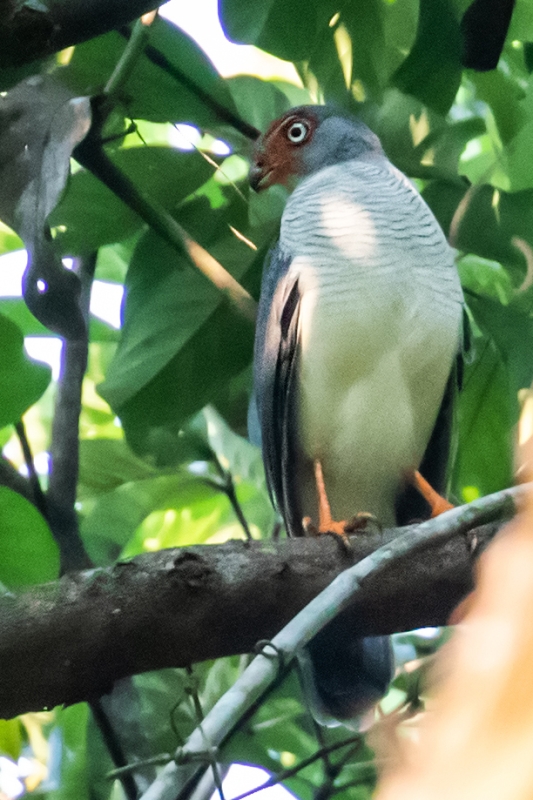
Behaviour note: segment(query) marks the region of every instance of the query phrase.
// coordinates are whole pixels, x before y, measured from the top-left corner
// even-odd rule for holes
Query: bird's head
[[[258,192],[276,183],[286,185],[294,178],[304,177],[326,166],[353,159],[368,153],[383,154],[378,137],[361,121],[329,106],[310,106],[293,108],[271,124],[265,134],[258,140],[254,152],[249,176],[251,187]]]

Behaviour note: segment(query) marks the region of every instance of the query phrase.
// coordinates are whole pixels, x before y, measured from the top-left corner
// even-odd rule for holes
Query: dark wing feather
[[[300,298],[297,279],[288,278],[291,257],[283,257],[278,246],[272,251],[265,267],[258,314],[255,345],[254,372],[255,395],[261,434],[261,441],[268,488],[274,502],[283,516],[290,535],[301,533],[301,517],[294,478],[296,458],[296,377],[298,346],[298,329]]]

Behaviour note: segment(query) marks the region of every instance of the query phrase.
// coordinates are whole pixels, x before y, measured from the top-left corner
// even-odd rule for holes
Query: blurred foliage
[[[391,160],[415,181],[457,250],[471,333],[458,409],[459,442],[452,483],[456,500],[467,500],[507,486],[513,479],[512,453],[521,392],[533,379],[533,157],[530,144],[533,127],[533,16],[531,0],[518,0],[498,69],[483,74],[462,69],[460,20],[469,0],[256,0],[220,0],[219,13],[227,34],[236,41],[255,45],[295,64],[301,85],[249,75],[223,78],[193,40],[169,22],[158,19],[107,123],[107,153],[146,197],[156,200],[257,298],[264,255],[275,236],[286,194],[277,187],[251,197],[245,176],[252,145],[234,115],[261,130],[293,104],[331,101],[361,117],[378,133]],[[84,544],[96,564],[164,547],[217,542],[245,535],[235,512],[235,497],[254,537],[269,537],[277,523],[266,490],[259,451],[245,440],[254,332],[187,261],[152,231],[124,201],[76,164],[66,193],[50,217],[55,248],[63,257],[98,251],[96,278],[109,287],[124,286],[121,332],[91,316],[89,365],[83,386],[78,507]],[[0,756],[34,758],[34,786],[48,798],[121,798],[121,786],[103,780],[111,762],[85,705],[0,722]],[[23,355],[22,336],[51,336],[16,297],[0,298],[1,381],[0,434],[6,453],[19,467],[24,462],[10,428],[23,414],[35,456],[49,448],[54,390],[48,369]],[[146,754],[173,751],[197,724],[190,681],[205,712],[241,672],[246,659],[233,658],[196,666],[192,677],[176,669],[135,677],[139,699],[124,727],[143,731]],[[343,727],[322,732],[322,743],[303,704],[296,675],[291,674],[241,727],[222,752],[220,760],[259,764],[276,773],[311,757],[322,744],[337,745],[352,735]],[[58,557],[46,523],[28,502],[0,486],[0,580],[6,590],[57,577]],[[313,761],[284,782],[301,800],[335,795],[347,800],[368,799],[376,779],[369,745],[361,740]],[[98,95],[128,43],[124,34],[112,32],[77,46],[57,60],[31,66],[24,73],[45,70],[76,95]],[[426,666],[447,632],[436,631],[427,637],[409,633],[395,638],[400,670],[382,709],[386,720],[401,719],[402,709],[421,707]],[[185,153],[172,146],[175,125],[194,125],[202,135],[188,129],[195,146]],[[0,253],[21,248],[17,234],[0,224]],[[230,157],[215,155],[217,139],[229,144]],[[12,70],[0,75],[0,85],[12,86]],[[332,766],[347,761],[337,776]]]

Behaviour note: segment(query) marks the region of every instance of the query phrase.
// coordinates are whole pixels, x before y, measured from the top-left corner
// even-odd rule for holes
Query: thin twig
[[[317,723],[312,713],[309,702],[308,694],[304,689],[304,681],[301,666],[299,661],[295,661],[295,669],[299,684],[302,698],[306,709],[307,715],[311,722],[320,750],[323,754],[322,758],[325,776],[328,777],[332,774],[333,764],[329,758],[329,754],[326,749],[327,745],[325,740],[323,727]]]
[[[211,485],[218,489],[222,489],[228,498],[232,506],[234,512],[242,528],[247,539],[252,540],[251,532],[247,521],[236,494],[235,486],[232,474],[230,470],[224,468],[216,454],[214,454],[214,465],[222,481],[222,485],[215,481],[206,481]]]
[[[355,743],[357,744],[357,748],[351,748],[348,755],[349,758],[361,745],[364,737],[360,734],[356,734],[340,742],[338,742],[322,747],[310,756],[303,760],[293,767],[284,770],[271,777],[262,784],[248,791],[236,796],[231,800],[241,800],[258,792],[276,785],[284,781],[289,779],[316,761],[331,753]],[[332,765],[332,768],[335,772],[334,778],[336,778],[340,770],[336,769],[337,765]],[[344,756],[341,760],[341,767],[344,763]]]
[[[102,149],[99,134],[100,127],[97,123],[92,131],[74,150],[73,155],[80,164],[90,171],[158,233],[167,242],[180,252],[185,253],[193,264],[223,295],[240,314],[251,323],[256,322],[257,304],[251,296],[225,268],[204,248],[194,240],[189,235],[167,210],[154,200],[144,195],[135,185],[114,163]],[[96,119],[100,110],[95,104],[94,112]]]
[[[145,56],[155,65],[163,70],[181,84],[203,102],[220,121],[227,123],[246,137],[254,141],[260,136],[260,131],[220,103],[204,89],[194,82],[188,75],[184,73],[176,66],[162,53],[152,45],[148,45],[145,49]],[[122,26],[119,31],[126,39],[132,35],[128,26]]]
[[[35,466],[33,457],[23,421],[19,420],[15,425],[15,430],[20,443],[28,473],[28,479],[32,492],[35,506],[46,519],[47,517],[47,507],[46,498],[43,492]]]
[[[128,800],[137,800],[138,796],[138,792],[135,780],[133,776],[129,771],[121,772],[120,768],[126,766],[127,762],[126,757],[109,719],[109,716],[103,708],[100,700],[95,700],[90,703],[90,708],[108,751],[114,764],[119,767],[116,771],[117,775],[120,779],[124,792]]]
[[[186,690],[193,703],[198,727],[200,728],[204,718],[204,714],[198,692],[198,688],[194,673],[192,666],[189,665],[186,669],[189,679],[189,686]],[[225,800],[222,784],[222,779],[216,759],[214,757],[211,762],[211,768],[214,784],[221,800]]]
[[[112,74],[108,80],[103,93],[109,97],[116,97],[120,92],[122,88],[129,78],[140,57],[144,51],[149,39],[149,29],[155,17],[151,14],[139,18],[135,23],[130,37],[125,48],[118,61]]]
[[[533,487],[529,484],[502,491],[451,510],[419,525],[410,526],[406,531],[339,575],[329,586],[290,621],[272,641],[273,648],[282,655],[285,663],[291,661],[299,649],[307,644],[317,633],[341,611],[349,606],[368,577],[378,572],[395,560],[426,546],[445,541],[477,524],[489,522],[499,515],[510,513]],[[197,729],[193,732],[180,752],[177,760],[166,767],[143,796],[141,800],[174,800],[180,789],[191,778],[191,761],[206,752],[206,741],[214,748],[219,746],[227,733],[277,676],[280,663],[259,654],[232,687],[216,704]]]
[[[327,800],[335,791],[334,781],[338,778],[344,767],[353,756],[360,750],[363,741],[362,736],[360,740],[354,747],[351,747],[333,767],[332,772],[319,788],[315,794],[314,800]]]

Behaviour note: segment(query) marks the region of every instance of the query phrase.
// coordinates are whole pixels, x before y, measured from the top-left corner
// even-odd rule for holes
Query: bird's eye
[[[309,132],[309,128],[308,125],[302,122],[295,122],[290,125],[287,131],[287,137],[291,143],[298,144],[302,143],[306,139]]]

